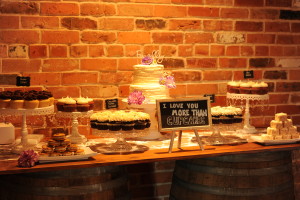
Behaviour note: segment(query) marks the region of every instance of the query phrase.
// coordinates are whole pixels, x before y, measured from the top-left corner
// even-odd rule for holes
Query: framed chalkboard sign
[[[211,120],[210,105],[210,100],[207,96],[202,98],[197,98],[175,99],[162,99],[156,101],[157,106],[159,131],[192,130],[210,127],[212,122]]]

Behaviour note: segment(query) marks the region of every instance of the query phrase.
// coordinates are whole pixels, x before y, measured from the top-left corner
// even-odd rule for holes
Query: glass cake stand
[[[43,135],[35,134],[34,135],[28,134],[27,123],[27,119],[26,117],[30,115],[49,115],[54,113],[54,107],[52,104],[52,106],[40,108],[32,109],[0,109],[0,115],[3,116],[17,116],[21,115],[22,117],[21,138],[20,142],[16,141],[13,145],[12,150],[13,153],[19,153],[25,150],[32,149],[34,149],[36,145],[43,137]]]
[[[92,129],[92,134],[96,136],[103,137],[116,138],[116,142],[111,144],[107,144],[100,146],[96,147],[98,152],[106,154],[123,153],[139,152],[143,152],[148,149],[147,147],[140,145],[135,145],[137,144],[127,142],[126,139],[133,138],[137,138],[145,136],[148,134],[148,128],[147,128],[143,130],[135,130],[135,129],[127,131],[121,130],[116,131],[104,130]]]
[[[73,143],[79,144],[84,143],[87,141],[87,138],[83,135],[80,134],[78,130],[78,118],[86,117],[90,117],[92,115],[93,111],[94,110],[91,110],[87,112],[66,112],[58,111],[56,115],[59,118],[67,118],[72,119],[71,132],[71,134],[66,137]]]

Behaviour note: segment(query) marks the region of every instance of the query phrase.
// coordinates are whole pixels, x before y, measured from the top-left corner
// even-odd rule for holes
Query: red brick
[[[79,41],[79,32],[77,31],[42,31],[42,37],[41,41],[42,43],[53,44],[69,44],[78,43]]]
[[[81,41],[87,43],[101,43],[103,42],[108,43],[112,43],[116,41],[116,34],[112,32],[94,31],[83,31],[81,37]]]
[[[8,56],[7,51],[8,50],[7,45],[0,45],[0,58],[6,58]]]
[[[246,68],[247,66],[247,59],[243,58],[219,58],[219,64],[221,68]]]
[[[235,28],[236,31],[248,31],[259,32],[263,30],[263,23],[261,22],[257,22],[241,21],[236,21]]]
[[[240,54],[240,47],[238,46],[227,46],[226,51],[226,56],[239,56]]]
[[[178,45],[178,56],[185,57],[189,57],[193,55],[193,46],[191,45]]]
[[[66,17],[61,19],[61,23],[63,27],[73,30],[75,29],[76,30],[93,29],[97,29],[97,21],[89,18],[84,18],[70,17]]]
[[[88,50],[87,46],[83,45],[74,45],[70,47],[70,56],[73,57],[86,57],[87,55],[87,48]]]
[[[287,115],[298,114],[300,113],[300,106],[298,105],[278,105],[276,111],[278,113],[283,112],[289,114]]]
[[[58,29],[59,27],[59,17],[53,16],[50,17],[46,16],[45,17],[41,16],[21,16],[21,26],[24,28],[33,28],[50,29]]]
[[[210,55],[213,56],[224,56],[225,54],[225,46],[223,45],[211,45],[210,51]]]
[[[258,128],[264,128],[269,127],[270,123],[271,122],[266,121],[266,117],[251,117],[250,120],[250,124],[255,127]]]
[[[6,16],[2,15],[1,17],[0,15],[0,29],[15,29],[19,28],[19,17],[15,16]]]
[[[70,84],[75,85],[79,84],[92,83],[97,83],[98,76],[98,72],[74,72],[70,73],[62,73],[62,85]]]
[[[265,31],[268,32],[290,32],[290,24],[286,22],[265,22]]]
[[[213,34],[211,33],[186,33],[185,36],[185,42],[188,43],[213,43],[214,41]]]
[[[34,2],[17,2],[1,1],[0,13],[18,14],[38,14],[39,10],[38,7],[38,3]]]
[[[206,17],[219,17],[219,8],[211,7],[196,7],[190,6],[192,7],[188,7],[188,14],[189,16]]]
[[[263,7],[264,5],[264,0],[254,0],[250,1],[240,0],[235,0],[235,4],[233,5],[238,6],[253,7]]]
[[[171,3],[180,4],[197,4],[201,5],[204,4],[203,0],[171,0]]]
[[[249,13],[248,9],[240,8],[222,8],[221,10],[220,17],[225,18],[235,18],[239,19],[248,18]]]
[[[134,19],[130,18],[100,18],[99,21],[99,28],[105,30],[110,30],[127,31],[135,29],[134,28]]]
[[[283,56],[297,56],[297,47],[291,46],[287,46],[283,47]]]
[[[247,34],[247,42],[249,43],[266,44],[271,44],[275,43],[275,35],[273,34]]]
[[[300,31],[300,23],[293,23],[292,22],[291,27],[292,32],[294,32],[299,33]]]
[[[76,59],[69,59],[65,58],[67,59],[52,59],[44,60],[43,66],[42,67],[42,71],[45,72],[52,72],[67,71],[79,69],[79,61]]]
[[[45,45],[30,45],[29,48],[29,57],[32,58],[43,58],[47,57],[47,46]]]
[[[292,80],[300,80],[300,70],[290,70],[288,74],[289,74],[289,78],[287,79]]]
[[[266,105],[262,105],[264,106],[252,106],[250,110],[250,115],[253,116],[274,116],[276,113],[275,109],[277,108],[274,106]]]
[[[217,59],[215,58],[188,58],[187,61],[187,68],[216,68],[217,66]]]
[[[117,63],[116,59],[108,59],[104,58],[102,59],[81,59],[81,63],[80,61],[81,66],[81,70],[85,70],[100,71],[116,71],[117,67]]]
[[[279,17],[279,10],[269,9],[251,9],[250,12],[250,18],[253,19],[278,19]]]
[[[51,87],[47,87],[47,91],[48,90],[53,93],[54,98],[58,99],[60,98],[69,96],[70,97],[79,97],[80,95],[80,88],[75,86],[49,86]]]
[[[186,17],[187,15],[186,6],[172,6],[172,4],[168,4],[170,5],[158,5],[154,6],[154,16],[157,17]]]
[[[155,51],[156,51],[160,49],[159,45],[145,45],[144,48],[144,53],[143,51],[144,55],[152,54],[154,50]]]
[[[39,33],[38,31],[28,30],[3,30],[1,31],[0,29],[0,43],[14,43],[29,44],[38,43],[39,41]]]
[[[300,82],[277,82],[276,85],[276,92],[299,92],[300,90]]]
[[[171,19],[169,22],[169,29],[172,30],[200,30],[201,28],[201,20],[183,20]]]
[[[277,1],[271,0],[266,0],[266,6],[275,7],[290,7],[292,6],[292,2],[294,1],[290,0],[275,0]]]
[[[81,86],[81,95],[83,96],[87,96],[93,98],[110,98],[114,97],[115,98],[118,94],[118,87],[113,85],[92,85],[88,86]]]
[[[161,55],[168,56],[172,56],[176,55],[177,51],[177,46],[166,45],[161,47],[161,52],[160,50]]]
[[[118,70],[133,70],[133,66],[137,64],[140,64],[141,63],[140,59],[141,60],[140,58],[122,58],[118,60]]]
[[[172,32],[156,32],[152,34],[153,42],[156,43],[175,43],[173,44],[183,43],[183,35],[182,33]]]
[[[291,103],[300,103],[300,95],[298,94],[291,94]],[[288,95],[284,95],[287,96],[288,98]]]
[[[203,20],[203,28],[204,30],[215,31],[219,31],[221,30],[226,31],[233,30],[233,22],[231,21],[226,21],[210,20]]]
[[[119,96],[122,97],[128,97],[129,93],[129,86],[127,85],[120,85],[118,91],[119,89]]]
[[[174,75],[175,81],[176,83],[181,82],[190,81],[194,82],[192,81],[201,81],[202,79],[202,72],[198,71],[174,71],[172,74]]]
[[[116,9],[114,5],[113,4],[109,4],[91,3],[83,3],[81,4],[80,5],[80,11],[81,15],[94,16],[108,16],[115,15],[116,13]]]
[[[31,80],[31,85],[60,85],[61,83],[61,74],[59,73],[49,72],[51,73],[45,73],[39,72],[37,73],[25,73],[24,76],[30,76]]]
[[[176,88],[172,89],[169,90],[169,93],[170,97],[186,97],[187,93],[186,87],[188,86],[181,84],[176,84]]]
[[[241,56],[250,56],[254,55],[254,51],[252,46],[241,46]]]
[[[221,5],[232,6],[234,1],[235,0],[206,0],[205,4],[208,5]]]
[[[222,73],[219,72],[221,71],[211,71],[205,70],[207,71],[203,71],[203,79],[204,81],[208,81],[225,80],[232,80],[232,71],[222,71]]]
[[[117,37],[118,39],[118,43],[127,44],[139,44],[150,43],[151,41],[151,39],[150,32],[119,32]]]
[[[51,47],[50,45],[49,53],[49,57],[67,57],[67,46],[57,45],[52,45]]]
[[[295,38],[294,35],[277,35],[277,39],[276,43],[279,44],[298,44],[296,36]]]
[[[140,45],[125,45],[125,56],[133,57],[137,56],[137,51],[142,49],[142,46]]]
[[[41,64],[41,60],[37,60],[19,59],[3,59],[2,62],[2,72],[17,72],[19,73],[20,71],[25,72],[37,72],[40,70]]]
[[[195,55],[197,55],[208,56],[209,54],[209,45],[196,45],[195,48]]]
[[[79,15],[79,4],[73,3],[67,3],[57,2],[53,3],[44,2],[40,3],[40,11],[41,15],[47,15],[62,16]]]
[[[216,84],[188,84],[187,87],[187,95],[195,95],[212,94],[217,94],[218,92],[218,85]]]
[[[255,55],[258,56],[269,56],[269,47],[267,46],[256,46],[255,49]]]
[[[289,99],[289,95],[283,94],[269,94],[269,104],[287,104]]]
[[[272,46],[270,49],[270,56],[283,56],[283,47],[281,46]]]
[[[150,4],[119,4],[117,5],[118,15],[121,16],[141,16],[146,17],[153,16],[154,10],[154,6]]]
[[[127,84],[132,82],[132,73],[134,72],[122,71],[120,72],[116,72],[118,73],[112,72],[101,72],[100,75],[100,83],[107,84]]]
[[[122,45],[111,45],[107,46],[107,56],[112,57],[120,57],[124,55],[124,50]]]
[[[104,45],[89,45],[89,56],[92,57],[98,57],[105,56]]]

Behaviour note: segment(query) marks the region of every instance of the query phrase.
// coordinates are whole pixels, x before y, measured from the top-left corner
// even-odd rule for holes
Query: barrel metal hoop
[[[257,176],[268,175],[272,175],[277,173],[289,171],[291,168],[291,164],[280,166],[266,168],[254,169],[243,169],[215,167],[197,165],[186,162],[178,162],[175,164],[186,169],[190,169],[192,171],[207,173],[219,175],[239,176],[251,176],[255,175]]]
[[[227,188],[207,186],[189,183],[181,180],[176,177],[173,177],[173,184],[178,184],[179,187],[182,187],[191,190],[203,193],[207,193],[216,195],[237,196],[257,196],[266,195],[279,192],[287,189],[293,185],[293,183],[287,184],[289,183],[282,184],[275,187],[271,187],[251,188]]]

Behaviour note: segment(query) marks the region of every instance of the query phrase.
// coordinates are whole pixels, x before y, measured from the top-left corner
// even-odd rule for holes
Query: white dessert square
[[[273,128],[279,129],[283,128],[283,122],[281,121],[272,120],[270,123],[270,127]]]
[[[283,127],[289,128],[289,127],[293,126],[293,123],[291,119],[287,119],[287,120],[283,122]]]
[[[270,127],[268,127],[267,130],[267,135],[272,135],[270,136],[279,135],[280,134],[278,129]]]
[[[287,114],[285,113],[276,113],[275,116],[275,120],[278,121],[286,121],[287,119]]]

